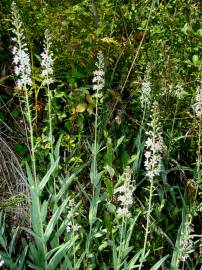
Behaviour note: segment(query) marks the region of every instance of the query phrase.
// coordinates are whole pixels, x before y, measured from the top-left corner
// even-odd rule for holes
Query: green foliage
[[[196,89],[201,86],[202,75],[201,70],[202,65],[201,44],[202,40],[201,5],[197,0],[165,1],[125,1],[107,0],[93,1],[83,0],[59,1],[17,0],[17,4],[23,25],[31,59],[33,83],[31,89],[15,89],[15,96],[19,96],[23,113],[14,99],[10,114],[5,110],[0,113],[0,121],[6,122],[8,115],[19,121],[25,121],[27,139],[23,141],[16,139],[13,144],[13,149],[23,159],[22,168],[26,164],[28,194],[25,198],[19,194],[8,198],[3,198],[0,204],[1,213],[0,218],[0,257],[8,269],[98,269],[149,269],[153,270],[160,269],[197,269],[201,259],[200,251],[201,225],[201,118],[197,118],[192,107],[195,101]],[[161,173],[151,179],[145,174],[145,142],[148,135],[151,110],[146,105],[142,106],[140,97],[143,92],[143,84],[146,80],[151,84],[151,103],[158,101],[163,134],[164,146],[162,156]],[[2,0],[0,14],[3,19],[0,34],[0,48],[3,52],[0,57],[2,63],[0,83],[1,89],[14,88],[14,80],[11,54],[9,48],[12,43],[10,6],[12,1]],[[54,84],[44,85],[40,65],[45,29],[48,29],[53,43],[51,49],[54,55]],[[6,218],[6,209],[18,207],[22,202],[27,204],[31,225],[9,229],[9,222]],[[133,187],[133,201],[127,206],[131,216],[122,216],[118,214],[121,204],[119,189],[125,182],[124,174],[129,165],[132,170],[130,183]],[[92,82],[97,54],[100,50],[104,53],[105,86],[101,93],[94,91]],[[190,233],[193,239],[192,252],[186,257],[181,257],[182,241],[190,241]],[[0,106],[9,100],[10,95],[4,89],[0,96]],[[187,224],[195,223],[194,233],[187,232]],[[7,81],[7,75],[13,82]]]

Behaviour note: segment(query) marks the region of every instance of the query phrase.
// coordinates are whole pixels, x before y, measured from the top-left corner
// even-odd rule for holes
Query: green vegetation
[[[127,0],[73,0],[69,1],[41,0],[3,0],[0,4],[1,25],[0,32],[0,59],[2,64],[0,68],[0,198],[0,268],[15,270],[37,269],[42,270],[74,270],[78,269],[123,270],[199,270],[202,264],[201,239],[202,149],[202,7],[200,1],[192,0]]]

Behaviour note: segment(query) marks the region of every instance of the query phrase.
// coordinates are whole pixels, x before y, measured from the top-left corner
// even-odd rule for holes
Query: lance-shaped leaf
[[[59,157],[51,166],[47,173],[46,174],[41,181],[39,185],[39,189],[41,193],[43,189],[48,181],[49,181],[50,177],[56,168],[59,162],[59,158],[60,159]]]

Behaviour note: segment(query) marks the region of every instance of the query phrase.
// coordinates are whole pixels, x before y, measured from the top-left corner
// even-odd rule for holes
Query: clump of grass
[[[3,197],[3,190],[6,190],[11,193],[14,192],[22,192],[26,191],[25,182],[25,175],[20,163],[20,161],[16,154],[9,144],[7,140],[1,134],[0,137],[0,160],[1,166],[0,170],[1,190],[1,197]]]

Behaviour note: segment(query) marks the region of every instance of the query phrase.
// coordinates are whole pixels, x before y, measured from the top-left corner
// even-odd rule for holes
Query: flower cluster
[[[155,102],[153,106],[152,111],[153,112],[151,117],[152,119],[150,125],[149,123],[150,130],[146,133],[148,137],[145,143],[145,146],[146,150],[144,155],[145,157],[145,163],[144,163],[146,171],[146,175],[150,178],[152,178],[159,175],[161,170],[161,161],[162,155],[164,148],[164,146],[160,124],[158,109],[158,104]]]
[[[54,82],[54,81],[52,77],[53,73],[53,53],[50,48],[51,48],[52,44],[50,37],[50,36],[47,30],[45,32],[45,36],[44,47],[43,51],[41,54],[42,59],[41,64],[42,68],[42,72],[41,74],[44,80],[43,83],[43,85],[49,85]]]
[[[104,74],[105,76],[104,69],[104,57],[102,52],[99,52],[98,55],[98,62],[96,62],[96,65],[98,69],[93,73],[94,75],[92,82],[94,83],[93,88],[96,92],[96,94],[94,96],[99,98],[102,97],[102,93],[99,93],[99,91],[103,89],[105,84]]]
[[[118,208],[117,212],[118,216],[129,218],[130,218],[131,214],[129,210],[129,207],[132,205],[133,201],[133,193],[135,189],[135,187],[131,184],[132,172],[132,171],[129,166],[127,167],[126,167],[122,176],[121,177],[122,182],[123,180],[123,185],[119,187],[119,188],[115,191],[119,193],[119,195],[117,198],[117,199],[120,203],[121,206]]]
[[[74,199],[69,199],[68,202],[66,209],[67,207],[67,215],[66,232],[68,233],[72,232],[76,232],[82,227],[76,223],[75,218],[78,214],[75,210]]]
[[[191,222],[191,217],[190,215],[188,222],[187,222],[183,225],[185,226],[181,233],[179,246],[180,258],[181,261],[186,261],[186,260],[193,251],[194,253],[193,244],[193,235],[190,234],[194,231],[193,226]]]
[[[15,36],[13,39],[16,45],[13,48],[13,52],[12,50],[13,56],[13,62],[15,66],[14,69],[15,74],[18,78],[17,83],[17,87],[21,89],[22,88],[23,89],[27,87],[32,85],[31,76],[31,68],[29,56],[28,51],[27,44],[25,40],[24,33],[21,20],[20,21],[20,16],[17,9],[15,2],[13,2],[12,5],[12,15],[13,19],[12,21],[13,25],[13,29],[12,30]]]
[[[167,96],[174,97],[178,99],[179,100],[184,98],[185,95],[186,97],[186,91],[185,91],[182,83],[180,81],[178,84],[174,85],[172,83],[168,85],[162,86],[162,90],[161,95],[164,96],[164,95]]]
[[[174,93],[175,95],[178,99],[182,99],[184,93],[185,93],[183,88],[181,84],[177,84],[175,88],[175,89]]]
[[[192,107],[197,117],[202,117],[202,88],[200,87],[198,87],[197,90],[195,100],[195,102]]]
[[[140,101],[141,107],[143,110],[146,106],[147,109],[149,109],[151,105],[151,85],[150,81],[145,81],[142,83],[141,92]]]

